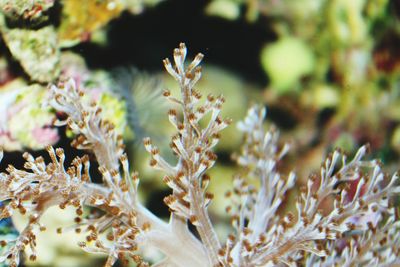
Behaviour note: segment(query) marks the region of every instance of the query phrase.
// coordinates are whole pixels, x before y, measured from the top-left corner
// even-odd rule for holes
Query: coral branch
[[[300,188],[295,207],[295,214],[278,212],[283,206],[286,195],[296,183],[295,174],[281,175],[277,166],[289,149],[289,144],[279,144],[279,133],[274,127],[268,131],[264,129],[265,110],[256,106],[252,107],[244,121],[237,126],[244,135],[245,143],[236,161],[244,170],[235,177],[232,191],[226,194],[232,198],[232,205],[226,209],[231,214],[234,233],[230,234],[224,246],[221,245],[209,216],[208,207],[214,195],[206,191],[211,178],[206,172],[215,164],[217,157],[212,148],[218,144],[221,132],[231,121],[220,117],[224,97],[209,95],[203,103],[201,93],[194,87],[200,78],[202,54],[198,54],[185,69],[186,46],[181,44],[174,52],[174,67],[168,59],[164,60],[165,69],[179,82],[181,97],[175,97],[167,90],[163,95],[178,108],[168,111],[168,119],[178,132],[171,139],[170,147],[178,159],[176,164],[171,164],[160,155],[160,151],[148,138],[144,138],[144,146],[151,156],[150,165],[165,172],[163,180],[173,192],[163,200],[171,210],[170,222],[165,222],[152,213],[138,200],[139,175],[135,172],[131,173],[121,137],[116,135],[113,124],[102,119],[100,106],[86,103],[84,95],[72,80],[52,87],[50,105],[69,117],[57,123],[69,127],[76,136],[72,145],[79,149],[92,150],[99,165],[103,183],[93,184],[89,172],[90,164],[88,156],[78,157],[67,167],[65,153],[60,148],[46,147],[51,160],[47,164],[43,158],[24,153],[25,162],[23,171],[9,165],[6,173],[0,173],[0,200],[3,204],[0,211],[0,219],[8,218],[17,211],[28,216],[29,221],[18,237],[0,242],[4,249],[0,261],[16,267],[20,262],[22,251],[28,251],[32,260],[36,258],[36,237],[38,232],[46,229],[39,219],[52,206],[64,207],[71,206],[76,210],[75,224],[70,227],[56,230],[60,234],[71,229],[86,234],[86,239],[78,244],[86,252],[107,254],[106,266],[113,266],[117,260],[126,265],[131,258],[139,267],[150,265],[139,255],[140,247],[156,248],[166,257],[154,266],[294,266],[298,264],[306,266],[388,266],[399,264],[400,242],[398,211],[392,199],[400,193],[399,175],[386,176],[378,160],[366,160],[367,146],[362,146],[350,162],[342,151],[336,150],[326,158],[318,174],[311,175],[306,184]],[[196,227],[199,239],[188,229],[189,223]],[[88,207],[91,212],[84,215],[83,207]],[[205,125],[199,123],[207,118]]]
[[[179,84],[181,91],[182,99],[178,100],[172,97],[169,92],[163,94],[174,103],[178,102],[182,111],[183,119],[180,123],[177,117],[177,111],[172,109],[169,113],[169,120],[178,130],[177,135],[173,136],[171,144],[172,149],[179,157],[178,163],[172,167],[160,156],[157,148],[152,145],[149,139],[145,139],[145,147],[152,157],[151,165],[164,171],[168,175],[163,179],[173,191],[172,195],[166,198],[165,202],[175,214],[190,221],[197,229],[208,255],[209,262],[213,267],[220,264],[218,253],[221,247],[207,211],[207,206],[212,197],[202,186],[205,172],[212,167],[216,160],[216,156],[211,149],[218,141],[217,134],[229,124],[229,120],[224,121],[218,116],[224,99],[220,96],[216,101],[210,96],[205,105],[195,106],[202,96],[194,87],[201,76],[201,69],[199,65],[204,55],[198,54],[189,66],[185,69],[186,47],[182,42],[179,47],[174,50],[174,68],[169,59],[164,59],[164,66],[169,73]],[[200,128],[199,121],[208,111],[213,113],[206,129]]]
[[[276,163],[287,151],[286,144],[280,151],[277,147],[278,134],[274,131],[265,133],[262,126],[265,112],[254,106],[249,112],[245,121],[240,123],[239,127],[245,134],[246,143],[243,149],[243,154],[238,157],[238,163],[250,169],[249,175],[259,177],[261,185],[259,190],[248,186],[242,177],[237,179],[235,192],[241,197],[234,219],[237,231],[238,239],[235,245],[227,244],[226,249],[231,251],[229,256],[240,265],[254,265],[258,266],[283,264],[290,265],[302,259],[305,252],[316,255],[309,257],[315,258],[328,256],[330,252],[327,248],[334,246],[335,242],[341,240],[349,235],[353,236],[358,232],[362,233],[363,238],[371,239],[370,231],[375,231],[379,224],[391,211],[390,199],[400,191],[397,173],[384,182],[384,176],[377,161],[363,161],[367,148],[366,146],[361,147],[351,161],[347,163],[347,157],[339,150],[334,151],[326,160],[321,168],[320,175],[312,175],[305,186],[301,188],[301,192],[296,204],[297,216],[290,213],[278,220],[277,210],[282,202],[283,194],[294,185],[294,175],[290,173],[286,181],[281,179],[275,168]],[[320,209],[324,200],[334,196],[333,208],[325,215]],[[359,244],[352,242],[346,251],[362,248]]]

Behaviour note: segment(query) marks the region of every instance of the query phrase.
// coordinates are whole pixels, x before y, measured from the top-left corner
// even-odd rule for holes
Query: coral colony
[[[351,160],[340,150],[333,151],[322,164],[319,174],[311,175],[306,184],[299,190],[294,211],[286,213],[278,210],[283,207],[287,194],[296,184],[296,174],[283,175],[278,172],[277,165],[290,148],[288,144],[280,144],[278,130],[265,130],[263,125],[265,110],[257,106],[250,107],[247,117],[238,124],[238,130],[244,134],[244,146],[235,158],[242,171],[234,178],[232,190],[227,193],[232,203],[225,209],[231,217],[232,231],[225,240],[220,240],[207,209],[214,196],[206,191],[209,183],[218,183],[218,177],[211,178],[207,173],[218,159],[213,149],[218,143],[221,131],[230,124],[230,120],[222,118],[220,114],[225,98],[208,95],[203,101],[202,94],[195,86],[201,76],[200,63],[204,55],[198,54],[189,65],[185,67],[186,47],[182,43],[173,53],[174,65],[167,59],[163,60],[166,71],[180,84],[180,96],[172,95],[170,91],[164,91],[163,95],[173,106],[168,113],[169,122],[177,129],[169,145],[177,159],[173,164],[163,158],[157,146],[148,138],[144,138],[144,145],[151,157],[150,165],[164,172],[163,181],[171,188],[171,194],[163,199],[170,211],[170,218],[167,223],[148,210],[138,199],[139,173],[129,173],[129,165],[122,138],[115,133],[113,123],[102,119],[101,106],[85,103],[81,89],[71,80],[50,87],[52,95],[48,105],[69,116],[65,121],[57,121],[56,125],[66,125],[77,136],[72,144],[75,148],[93,151],[104,183],[92,183],[89,171],[89,156],[76,157],[70,166],[64,166],[65,156],[61,148],[46,147],[52,162],[45,162],[42,156],[35,158],[28,153],[24,153],[25,169],[20,170],[10,165],[0,178],[1,219],[9,218],[15,212],[27,214],[30,220],[17,237],[0,241],[4,252],[0,260],[12,266],[19,266],[24,253],[33,261],[36,257],[36,233],[47,230],[40,218],[53,205],[62,209],[71,206],[76,207],[75,231],[85,233],[87,238],[78,244],[84,250],[90,253],[103,253],[108,256],[105,266],[113,266],[117,260],[124,264],[131,260],[142,266],[149,265],[140,254],[142,248],[150,247],[161,252],[165,257],[154,266],[388,266],[398,263],[400,236],[398,215],[393,197],[400,192],[397,174],[390,176],[382,172],[380,161],[364,159],[368,146],[362,146]],[[59,228],[59,235],[69,235],[68,230]],[[196,231],[189,231],[189,225],[195,226]]]

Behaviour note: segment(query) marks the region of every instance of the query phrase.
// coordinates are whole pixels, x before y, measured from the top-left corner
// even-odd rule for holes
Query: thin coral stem
[[[209,217],[204,201],[201,189],[197,180],[199,178],[194,176],[193,170],[194,170],[193,162],[186,162],[190,166],[188,169],[188,175],[192,185],[190,192],[192,198],[191,205],[192,211],[196,216],[197,223],[195,224],[201,239],[204,242],[211,265],[215,266],[219,265],[218,252],[220,250],[221,246],[216,233]],[[190,98],[191,92],[191,88],[181,83],[181,85],[183,96],[184,118],[184,126],[185,126],[187,135],[184,135],[188,138],[183,138],[185,149],[188,154],[189,158],[193,158],[196,141],[198,138],[195,133],[196,133],[188,118],[189,114],[193,114],[193,107]]]
[[[219,249],[220,251],[221,246],[218,239],[217,235],[214,229],[205,206],[201,191],[198,183],[194,183],[192,191],[191,189],[192,200],[191,204],[192,204],[193,213],[196,214],[197,223],[195,224],[201,238],[207,250],[208,256],[212,266],[219,266],[218,253]]]

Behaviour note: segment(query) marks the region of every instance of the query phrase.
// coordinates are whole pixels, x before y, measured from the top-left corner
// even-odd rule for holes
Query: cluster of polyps
[[[166,161],[149,138],[145,138],[144,143],[146,149],[151,155],[150,165],[165,172],[163,180],[172,190],[170,195],[163,200],[171,210],[169,223],[162,221],[139,202],[137,195],[139,178],[137,173],[130,174],[128,160],[123,148],[122,138],[116,135],[112,124],[101,119],[101,108],[94,103],[86,104],[83,95],[72,80],[58,86],[50,87],[53,94],[50,104],[55,108],[67,114],[69,119],[57,124],[66,124],[77,136],[73,143],[76,148],[90,150],[95,154],[103,180],[102,184],[91,183],[88,157],[75,158],[69,167],[64,166],[65,156],[62,149],[47,148],[51,161],[47,165],[42,157],[34,158],[28,153],[24,154],[26,161],[25,170],[19,170],[10,165],[5,173],[0,174],[0,200],[5,203],[1,210],[1,219],[11,216],[14,211],[29,214],[29,223],[15,240],[3,240],[0,244],[5,247],[5,252],[0,258],[13,266],[19,265],[21,251],[31,251],[30,258],[35,260],[36,232],[46,230],[40,222],[43,213],[51,206],[72,206],[76,207],[75,232],[86,232],[86,239],[78,244],[87,252],[102,253],[109,255],[105,266],[112,266],[117,259],[127,263],[130,257],[140,266],[148,266],[139,255],[139,248],[149,246],[160,250],[166,257],[156,266],[278,266],[302,264],[307,266],[358,265],[389,265],[397,262],[400,239],[399,223],[392,201],[393,195],[400,192],[397,174],[386,178],[377,161],[365,161],[366,146],[361,147],[350,163],[340,150],[333,152],[322,165],[320,174],[311,176],[306,185],[301,188],[296,204],[296,214],[291,213],[281,216],[277,214],[286,194],[295,184],[295,176],[292,172],[286,177],[277,172],[276,165],[289,149],[288,145],[279,146],[279,134],[277,130],[265,131],[263,125],[265,110],[255,107],[251,108],[245,120],[239,124],[239,130],[245,134],[245,144],[236,162],[245,170],[234,179],[233,191],[227,193],[232,199],[232,205],[226,208],[232,217],[233,232],[222,246],[206,210],[214,196],[206,191],[211,178],[205,173],[215,164],[217,157],[212,149],[219,141],[220,133],[231,121],[221,118],[220,114],[224,98],[209,96],[201,103],[201,93],[194,88],[201,75],[199,64],[203,56],[199,54],[189,66],[185,69],[186,46],[182,44],[174,52],[174,67],[168,59],[163,62],[167,70],[179,83],[182,97],[173,97],[168,90],[163,95],[179,108],[168,111],[169,120],[178,132],[172,137],[170,147],[178,159],[174,165]],[[321,203],[330,199],[333,207],[329,210],[321,211]],[[195,226],[200,239],[187,229],[189,223]],[[259,178],[259,186],[252,186],[252,178]],[[90,207],[91,213],[86,215],[83,211],[84,206]],[[58,229],[59,234],[66,234],[66,229]],[[203,128],[198,121],[207,119]]]
[[[266,112],[262,109],[255,107],[250,109],[247,118],[239,124],[239,129],[244,132],[246,141],[241,154],[237,160],[239,165],[245,166],[248,171],[247,176],[256,177],[260,180],[260,188],[256,190],[246,183],[244,178],[239,176],[235,180],[235,188],[234,193],[240,197],[240,201],[228,209],[233,215],[233,222],[237,236],[231,236],[227,246],[232,261],[244,266],[251,265],[259,266],[292,265],[301,262],[306,262],[308,266],[335,266],[343,264],[347,266],[353,265],[368,266],[376,264],[393,264],[399,252],[399,224],[392,201],[394,195],[400,192],[397,173],[390,177],[385,177],[377,160],[365,161],[366,146],[361,147],[350,162],[340,150],[335,150],[322,165],[319,175],[311,175],[306,185],[300,188],[300,194],[296,202],[296,215],[289,213],[281,218],[276,213],[284,198],[285,192],[295,184],[295,176],[291,172],[285,180],[276,170],[276,163],[289,150],[286,144],[280,150],[277,145],[278,133],[274,131],[264,132],[262,124]],[[322,202],[331,199],[333,206],[331,210],[321,210]],[[379,254],[379,247],[383,254]]]

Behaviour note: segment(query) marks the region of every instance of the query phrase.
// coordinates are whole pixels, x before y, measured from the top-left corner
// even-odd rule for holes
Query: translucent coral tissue
[[[244,144],[236,159],[242,170],[234,179],[231,191],[227,192],[232,204],[226,208],[231,217],[231,233],[226,240],[220,240],[207,207],[212,204],[213,195],[207,191],[207,184],[217,182],[206,173],[216,164],[217,156],[213,151],[220,138],[220,132],[232,122],[220,116],[225,97],[208,95],[204,99],[196,84],[200,78],[202,54],[198,54],[190,64],[184,64],[187,52],[183,43],[173,52],[173,62],[164,59],[165,70],[176,79],[181,89],[179,96],[166,91],[162,94],[172,104],[167,116],[177,133],[171,137],[171,148],[177,159],[170,163],[148,137],[144,139],[144,145],[151,157],[150,165],[165,173],[161,178],[172,191],[164,200],[170,211],[170,219],[165,223],[141,203],[138,197],[139,185],[139,174],[130,170],[122,139],[115,131],[112,123],[102,118],[101,107],[94,103],[90,105],[82,101],[84,93],[71,81],[51,88],[53,94],[51,104],[54,108],[67,114],[69,118],[57,124],[66,124],[77,136],[72,145],[79,149],[91,150],[95,154],[103,180],[101,184],[93,183],[89,174],[90,162],[88,156],[76,157],[68,167],[62,148],[46,147],[51,161],[25,153],[25,169],[20,170],[10,165],[0,176],[0,200],[5,203],[1,210],[1,219],[8,218],[16,211],[28,215],[29,222],[16,238],[6,236],[1,243],[6,247],[0,259],[13,266],[20,265],[23,251],[31,260],[36,258],[36,234],[46,229],[40,219],[49,207],[58,206],[61,210],[70,205],[76,209],[75,230],[86,234],[86,239],[78,244],[85,252],[106,254],[105,266],[111,266],[118,260],[125,264],[132,259],[140,266],[245,266],[369,266],[373,265],[388,266],[398,262],[400,230],[393,197],[400,192],[397,174],[385,175],[378,160],[365,160],[367,146],[362,146],[350,160],[341,150],[335,150],[323,162],[319,173],[311,176],[299,192],[293,213],[277,213],[289,191],[296,183],[295,173],[283,174],[278,171],[277,166],[291,146],[280,143],[278,129],[264,129],[265,110],[257,106],[251,107],[246,118],[237,127],[244,136]],[[157,249],[165,256],[160,262],[145,261],[139,252],[145,247]],[[83,212],[83,207],[103,211],[87,214]],[[320,211],[325,201],[331,202],[331,208]],[[188,229],[190,223],[196,228],[198,236]],[[57,229],[60,234],[70,234],[64,229]]]

